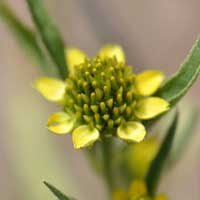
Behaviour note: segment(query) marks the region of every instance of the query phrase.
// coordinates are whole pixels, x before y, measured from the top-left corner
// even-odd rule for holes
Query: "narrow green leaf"
[[[68,73],[67,65],[65,60],[65,56],[64,52],[65,46],[60,34],[53,20],[48,14],[41,0],[26,0],[34,22],[48,51],[56,65],[57,65],[60,75],[62,79],[65,79]]]
[[[173,141],[175,135],[178,119],[178,115],[177,113],[173,121],[173,122],[168,131],[155,158],[152,162],[150,166],[149,170],[146,177],[146,182],[148,190],[151,195],[154,195],[155,192],[160,179],[161,174],[168,156],[171,150]]]
[[[74,198],[70,198],[68,197],[56,188],[52,185],[49,183],[45,181],[44,182],[44,183],[53,194],[60,200],[74,200]]]
[[[193,47],[183,63],[180,67],[179,71],[168,80],[164,85],[158,92],[158,96],[162,97],[168,101],[172,104],[176,103],[180,98],[184,96],[189,89],[193,84],[197,78],[200,72],[200,36],[199,36],[196,41]]]
[[[6,24],[13,34],[21,46],[23,46],[26,52],[27,53],[28,53],[36,59],[39,63],[44,72],[48,72],[48,66],[46,63],[45,57],[40,47],[37,42],[36,36],[34,32],[30,30],[27,26],[23,24],[20,20],[9,7],[5,2],[1,1],[0,2],[0,16],[2,19]]]

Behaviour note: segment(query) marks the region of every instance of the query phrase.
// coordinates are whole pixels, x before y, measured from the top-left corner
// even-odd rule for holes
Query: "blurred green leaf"
[[[55,196],[60,200],[74,200],[74,198],[70,198],[68,197],[56,188],[52,185],[49,183],[44,181],[44,183]]]
[[[153,195],[154,195],[156,189],[163,169],[169,154],[171,150],[176,130],[178,119],[178,113],[177,113],[168,131],[154,160],[153,160],[147,173],[146,180],[147,187],[150,194]]]
[[[196,41],[193,47],[183,63],[180,68],[179,71],[166,82],[163,87],[162,86],[158,92],[158,96],[162,97],[168,101],[172,104],[176,103],[179,99],[185,95],[185,94],[193,84],[197,78],[200,72],[200,36],[199,36]]]
[[[48,51],[56,65],[57,65],[61,78],[65,79],[68,73],[67,65],[65,60],[65,56],[64,52],[65,46],[60,34],[53,20],[48,14],[41,0],[26,0],[34,22]]]
[[[15,14],[4,1],[0,1],[0,16],[5,23],[12,32],[17,40],[18,40],[19,44],[25,48],[26,54],[27,52],[36,59],[39,63],[44,72],[48,72],[48,66],[46,62],[45,57],[39,45],[38,45],[36,36],[34,32],[30,30],[27,26],[22,23]]]
[[[179,123],[176,136],[174,142],[174,146],[171,153],[169,160],[169,166],[173,166],[184,154],[187,148],[189,143],[194,135],[194,129],[197,122],[197,119],[198,115],[196,106],[189,104],[190,105],[184,104],[180,104],[180,108],[181,108],[180,112]]]

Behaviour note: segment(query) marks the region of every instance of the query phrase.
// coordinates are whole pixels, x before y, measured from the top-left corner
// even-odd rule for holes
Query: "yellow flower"
[[[139,180],[134,180],[131,184],[127,192],[123,189],[119,189],[115,191],[114,192],[112,196],[112,200],[166,200],[168,199],[166,195],[164,194],[160,194],[153,197],[150,197],[147,190],[146,185],[146,184],[143,180],[137,179]]]
[[[161,114],[169,109],[169,104],[165,100],[158,97],[152,96],[160,86],[164,78],[163,73],[155,70],[148,70],[137,75],[133,73],[131,67],[126,65],[125,56],[122,48],[117,45],[105,45],[100,51],[95,58],[89,58],[81,50],[74,48],[70,48],[66,49],[66,60],[70,70],[70,74],[65,81],[53,78],[43,77],[36,80],[34,86],[46,99],[59,103],[64,107],[63,112],[56,113],[51,116],[48,121],[47,126],[50,131],[55,133],[62,134],[72,132],[72,137],[75,148],[82,148],[90,145],[100,138],[112,135],[127,141],[139,142],[143,140],[146,134],[146,131],[142,121],[151,119]]]
[[[139,143],[133,144],[127,147],[126,151],[124,153],[124,158],[123,163],[132,177],[137,178],[141,178],[141,179],[145,178],[147,172],[150,164],[157,152],[159,145],[159,143],[157,139],[153,138],[149,138]]]

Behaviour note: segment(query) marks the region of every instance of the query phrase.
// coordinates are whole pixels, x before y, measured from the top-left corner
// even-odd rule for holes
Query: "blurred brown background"
[[[1,90],[0,107],[0,125],[1,129],[0,140],[0,189],[1,199],[10,200],[28,200],[50,199],[54,198],[42,184],[42,180],[47,180],[56,185],[64,191],[69,194],[83,200],[103,200],[105,196],[102,182],[92,173],[85,159],[80,151],[73,151],[70,136],[59,137],[48,133],[44,127],[47,117],[57,108],[45,101],[30,87],[31,83],[40,73],[37,67],[23,53],[2,21],[0,21],[0,86]],[[117,43],[122,45],[126,51],[128,63],[134,65],[135,71],[139,71],[148,68],[155,68],[164,70],[168,76],[175,72],[183,60],[200,32],[200,0],[175,0],[171,1],[163,0],[141,1],[99,0],[46,0],[45,3],[58,24],[60,29],[67,44],[81,48],[90,55],[94,55],[101,46],[106,43]],[[200,142],[198,134],[200,126],[197,126],[195,138],[189,143],[192,143],[183,160],[164,178],[159,191],[167,191],[172,200],[200,200],[200,160],[198,154],[200,150]],[[33,28],[30,17],[24,0],[7,0],[23,20]],[[195,103],[200,109],[200,82],[198,81],[187,95],[187,99]]]

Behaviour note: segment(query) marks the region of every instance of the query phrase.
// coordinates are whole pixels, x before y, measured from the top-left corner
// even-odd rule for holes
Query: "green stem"
[[[112,167],[112,141],[110,139],[104,138],[102,141],[102,149],[103,165],[103,169],[106,182],[108,187],[109,193],[113,193],[112,192],[114,188],[114,183]]]
[[[95,151],[95,143],[92,148],[93,149],[87,149],[85,150],[85,154],[88,159],[89,163],[90,163],[92,168],[93,168],[95,172],[100,173],[101,171],[101,163],[99,161],[98,156]]]

